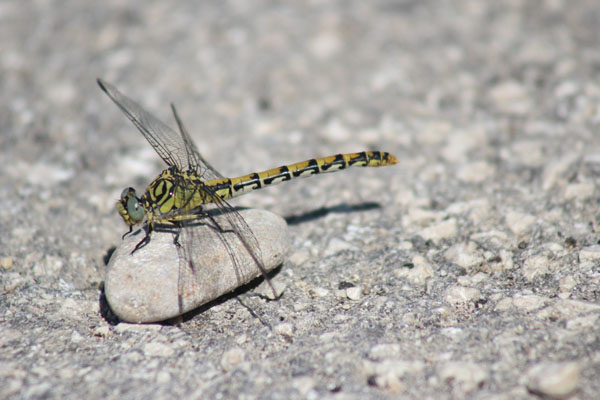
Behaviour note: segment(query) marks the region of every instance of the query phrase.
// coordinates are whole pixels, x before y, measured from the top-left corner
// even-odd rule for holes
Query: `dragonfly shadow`
[[[354,212],[367,211],[381,208],[381,204],[374,202],[365,202],[358,204],[351,204],[343,203],[330,207],[322,207],[302,214],[287,216],[285,219],[288,225],[298,225],[307,222],[322,218],[331,213],[342,213],[346,214]]]

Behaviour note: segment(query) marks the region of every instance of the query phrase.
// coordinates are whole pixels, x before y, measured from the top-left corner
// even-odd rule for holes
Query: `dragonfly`
[[[197,229],[214,229],[228,252],[234,268],[238,268],[238,258],[233,250],[243,248],[254,262],[273,292],[274,298],[279,297],[270,281],[262,259],[259,243],[245,220],[227,200],[246,193],[293,179],[342,170],[349,167],[376,167],[397,164],[397,158],[388,152],[376,151],[365,151],[312,159],[234,178],[223,177],[198,151],[173,104],[171,109],[179,130],[176,132],[104,80],[97,79],[99,86],[143,135],[167,166],[148,186],[140,197],[132,187],[125,188],[116,204],[119,214],[130,229],[123,237],[130,233],[134,226],[142,224],[147,235],[134,247],[133,253],[150,242],[153,229],[170,229],[174,234],[174,244],[178,247],[180,265],[194,269],[200,268],[198,257],[192,257],[192,249],[201,248],[202,244]],[[209,210],[210,206],[226,219],[227,228],[222,228]],[[211,224],[197,223],[208,219]]]

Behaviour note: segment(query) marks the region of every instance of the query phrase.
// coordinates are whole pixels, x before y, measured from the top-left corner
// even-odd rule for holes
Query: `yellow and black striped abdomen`
[[[396,157],[391,154],[386,152],[375,151],[373,152],[366,152],[343,154],[339,154],[327,157],[312,159],[256,173],[253,173],[235,178],[206,181],[206,185],[214,189],[216,194],[223,199],[235,197],[248,192],[296,178],[311,176],[320,173],[333,172],[354,166],[369,167],[374,167],[392,165],[397,163]]]

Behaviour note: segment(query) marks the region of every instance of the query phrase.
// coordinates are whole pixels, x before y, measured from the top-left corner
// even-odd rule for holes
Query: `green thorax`
[[[173,167],[165,170],[148,186],[146,191],[140,199],[140,202],[146,213],[147,219],[150,223],[162,220],[169,220],[186,219],[186,212],[191,210],[198,209],[204,204],[211,202],[212,195],[201,178],[193,172],[183,172]]]

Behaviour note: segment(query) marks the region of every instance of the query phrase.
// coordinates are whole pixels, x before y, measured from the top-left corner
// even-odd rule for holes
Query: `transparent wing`
[[[183,136],[174,131],[161,121],[156,118],[146,111],[137,103],[121,93],[113,86],[99,78],[97,81],[102,90],[109,96],[122,111],[133,123],[143,135],[162,159],[170,166],[174,166],[183,171],[193,169],[200,173],[202,168],[200,164],[190,164],[190,160],[189,153],[186,141]]]
[[[244,275],[242,270],[247,262],[248,257],[243,257],[234,251],[242,249],[250,258],[252,263],[260,270],[276,296],[276,292],[268,278],[267,272],[263,263],[262,254],[259,243],[251,229],[241,215],[230,204],[214,194],[210,187],[202,184],[186,188],[186,190],[200,192],[210,199],[211,203],[205,206],[199,213],[183,223],[180,233],[179,240],[184,256],[181,268],[192,268],[195,274],[212,267],[205,264],[206,260],[198,252],[205,244],[202,240],[203,235],[197,230],[202,229],[211,229],[228,253],[237,277]],[[191,212],[189,211],[181,211],[182,215]],[[174,213],[171,217],[178,215]]]
[[[225,179],[225,177],[218,172],[209,162],[204,159],[197,149],[190,137],[177,112],[174,104],[171,104],[172,112],[177,123],[185,146],[189,165],[195,167],[200,166],[202,171],[199,171],[200,177],[206,180],[219,179]]]

